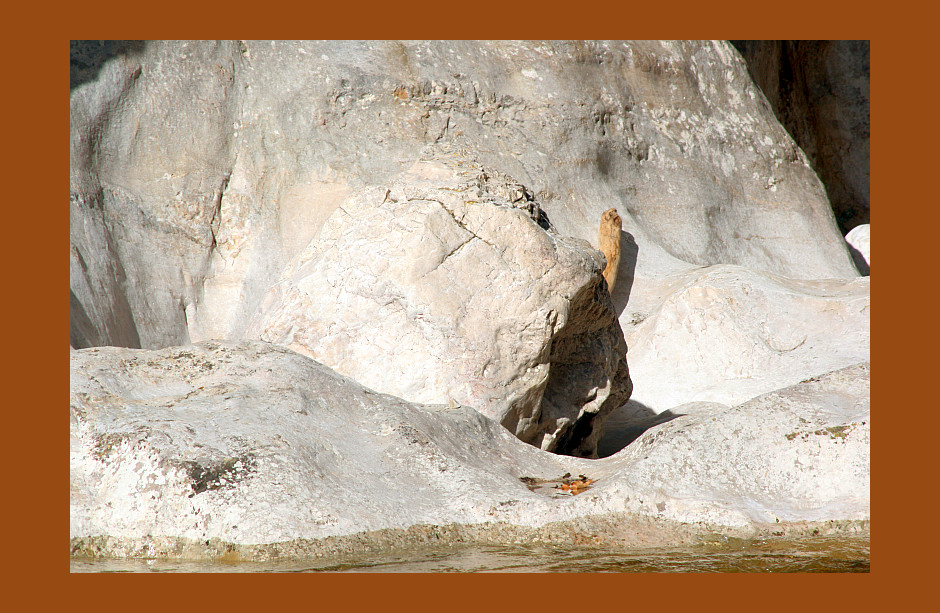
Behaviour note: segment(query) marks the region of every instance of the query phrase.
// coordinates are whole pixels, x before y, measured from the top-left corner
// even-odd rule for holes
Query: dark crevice
[[[607,422],[605,431],[598,443],[598,457],[603,458],[614,454],[622,450],[631,444],[650,428],[666,423],[684,415],[667,410],[657,414],[652,408],[634,400],[630,400],[629,402],[615,410]],[[625,413],[630,414],[628,419],[617,419]]]
[[[864,256],[860,251],[850,244],[846,243],[854,264],[859,272],[863,276],[870,276],[870,268],[869,263],[865,260]]]
[[[77,349],[87,348],[96,345],[97,330],[89,317],[79,299],[75,296],[74,292],[70,290],[70,345]]]
[[[107,61],[120,56],[140,56],[146,47],[146,41],[120,40],[71,40],[70,45],[70,91],[82,84],[96,79],[102,67]]]

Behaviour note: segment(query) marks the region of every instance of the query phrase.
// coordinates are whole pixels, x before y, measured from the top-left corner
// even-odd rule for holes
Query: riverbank
[[[648,548],[633,548],[534,543],[528,544],[470,544],[457,542],[430,544],[380,551],[325,555],[302,559],[275,559],[250,561],[229,556],[208,560],[190,560],[178,558],[123,559],[79,557],[70,557],[70,572],[194,573],[203,572],[236,573],[293,572],[583,572],[762,572],[841,573],[870,572],[870,536],[867,528],[855,533],[842,532],[828,535],[774,536],[747,539],[727,537],[713,537],[691,545]]]

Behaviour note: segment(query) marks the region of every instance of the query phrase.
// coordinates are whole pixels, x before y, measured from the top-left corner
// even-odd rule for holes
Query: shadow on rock
[[[144,49],[146,45],[145,41],[105,40],[70,40],[70,91],[83,83],[96,79],[100,70],[104,63],[113,58],[122,55],[139,55]]]
[[[863,254],[847,241],[846,244],[852,257],[854,263],[859,272],[863,276],[870,276],[870,267]]]
[[[613,411],[606,422],[605,433],[598,443],[598,458],[607,457],[620,451],[642,435],[648,429],[684,415],[683,413],[672,413],[669,409],[658,414],[651,408],[637,401],[631,400],[624,405]]]
[[[621,230],[621,259],[614,286],[614,290],[611,295],[618,318],[622,315],[629,300],[633,284],[639,248],[632,234]]]

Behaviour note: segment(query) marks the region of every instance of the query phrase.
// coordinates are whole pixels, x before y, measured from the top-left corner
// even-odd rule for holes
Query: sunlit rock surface
[[[607,414],[628,400],[631,387],[625,356],[627,348],[602,275],[604,257],[586,242],[557,235],[523,186],[495,175],[459,151],[433,151],[386,188],[369,189],[344,201],[309,246],[294,260],[263,301],[247,332],[248,336],[288,346],[369,387],[416,402],[446,404],[453,401],[477,408],[525,441],[550,451],[592,457]]]
[[[601,212],[615,206],[623,219],[625,238],[639,251],[635,266],[621,262],[615,304],[622,310],[634,275],[642,278],[698,266],[732,264],[800,279],[855,277],[856,273],[819,181],[750,78],[739,54],[725,41],[540,42],[480,41],[222,41],[149,41],[128,46],[78,41],[73,47],[73,78],[70,92],[71,332],[73,346],[120,345],[153,348],[210,338],[240,338],[271,284],[351,191],[384,184],[412,166],[429,143],[453,143],[472,150],[483,164],[509,175],[531,190],[560,233],[595,242]]]
[[[758,395],[794,384],[809,377],[870,360],[870,281],[868,277],[845,280],[800,281],[734,266],[713,266],[673,276],[658,285],[660,301],[642,309],[637,299],[632,315],[635,323],[627,328],[631,373],[636,384],[632,399],[659,413],[688,402],[704,401],[735,405]]]
[[[678,407],[672,420],[650,429],[624,450],[602,461],[619,468],[611,476],[611,498],[644,496],[644,503],[638,507],[663,518],[687,522],[703,521],[726,525],[751,522],[766,523],[807,520],[864,519],[870,518],[870,364],[858,364],[763,395],[735,407],[701,404]]]
[[[72,367],[71,536],[104,552],[144,554],[160,542],[269,543],[354,537],[362,530],[436,531],[443,521],[507,539],[527,539],[552,525],[662,543],[712,524],[721,529],[867,519],[868,384],[870,284],[856,238],[841,237],[823,187],[749,75],[740,55],[726,41],[534,42],[255,41],[106,43],[74,41],[70,96],[70,340]],[[621,256],[610,299],[594,280],[605,265],[595,248],[601,214],[613,207],[622,219]],[[555,479],[568,472],[599,479],[576,498],[541,485],[531,492],[518,478]],[[479,195],[473,199],[436,152],[464,151]],[[283,347],[239,339],[266,337],[324,361],[363,384],[434,408],[371,392]],[[555,456],[512,438],[513,432],[537,446],[583,455],[612,455],[599,461]],[[627,344],[634,399],[603,418],[630,392],[616,317]],[[137,352],[107,345],[166,350]]]
[[[206,343],[155,351],[100,348],[71,351],[70,527],[73,552],[110,555],[174,555],[186,548],[190,556],[210,555],[209,542],[226,550],[269,544],[301,556],[316,551],[320,539],[353,535],[364,544],[375,531],[451,525],[474,526],[479,539],[519,539],[521,530],[555,530],[564,536],[583,532],[636,542],[641,526],[646,526],[645,542],[661,544],[712,530],[754,529],[777,522],[862,521],[868,519],[869,455],[868,366],[860,365],[759,398],[735,408],[698,412],[650,429],[625,450],[606,459],[592,460],[554,455],[521,442],[502,427],[471,408],[414,404],[369,390],[298,353],[264,342]],[[566,473],[590,477],[593,483],[576,497],[554,487]]]

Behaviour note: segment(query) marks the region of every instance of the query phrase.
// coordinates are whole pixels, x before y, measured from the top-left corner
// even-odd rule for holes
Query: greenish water
[[[870,572],[870,547],[868,537],[818,537],[790,540],[732,540],[717,544],[690,547],[634,551],[523,546],[467,546],[354,558],[267,562],[204,562],[155,560],[70,559],[70,572],[154,572],[177,573],[210,572],[707,572],[800,572],[821,573]]]

